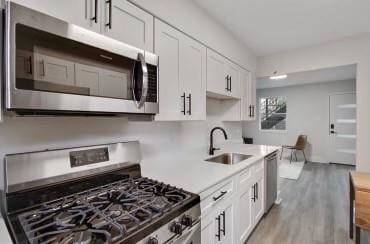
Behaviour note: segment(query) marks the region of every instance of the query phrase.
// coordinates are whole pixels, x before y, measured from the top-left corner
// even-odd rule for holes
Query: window
[[[260,98],[259,109],[259,118],[260,130],[273,131],[285,131],[286,129],[287,106],[286,99],[285,97],[264,97]]]

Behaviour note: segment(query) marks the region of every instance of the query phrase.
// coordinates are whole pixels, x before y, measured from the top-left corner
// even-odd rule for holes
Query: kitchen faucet
[[[216,150],[220,150],[220,148],[214,148],[213,143],[213,134],[215,130],[221,130],[223,132],[225,140],[229,139],[228,138],[225,130],[221,127],[215,127],[211,130],[210,135],[210,142],[209,155],[214,155],[214,151]]]

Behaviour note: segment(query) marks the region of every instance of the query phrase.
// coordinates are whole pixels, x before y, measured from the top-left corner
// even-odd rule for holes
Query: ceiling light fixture
[[[273,80],[277,80],[286,79],[287,77],[286,73],[285,75],[278,75],[270,76],[270,79]]]

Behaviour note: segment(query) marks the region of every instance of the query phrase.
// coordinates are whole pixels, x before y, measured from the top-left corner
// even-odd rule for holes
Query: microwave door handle
[[[140,101],[135,98],[135,94],[134,93],[134,98],[136,102],[138,108],[141,108],[144,104],[146,100],[148,91],[148,73],[147,64],[146,64],[144,55],[141,53],[138,54],[138,59],[140,63],[140,65],[142,72],[143,77],[142,78],[142,88]],[[139,81],[134,81],[135,83]]]

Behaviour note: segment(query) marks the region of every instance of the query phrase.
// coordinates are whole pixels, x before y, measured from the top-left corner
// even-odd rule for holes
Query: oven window
[[[132,75],[135,60],[115,54],[49,33],[31,28],[17,23],[16,28],[16,88],[29,90],[60,93],[113,98],[129,100],[133,100]]]

